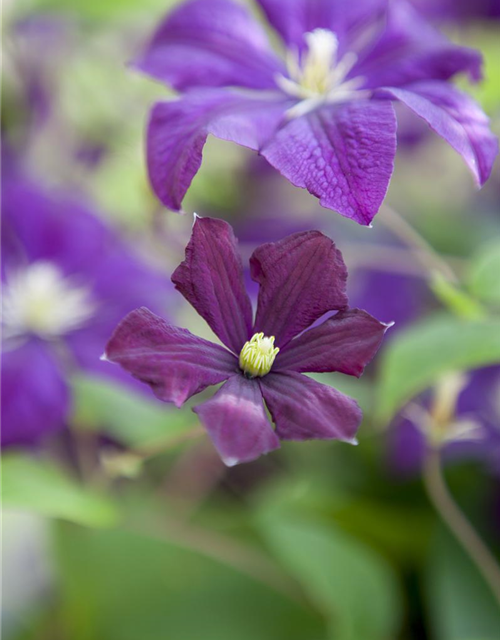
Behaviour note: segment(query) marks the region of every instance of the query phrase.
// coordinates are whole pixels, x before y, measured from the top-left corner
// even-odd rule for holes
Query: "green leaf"
[[[496,241],[482,248],[471,262],[466,280],[469,289],[473,295],[487,303],[500,305],[500,242]]]
[[[126,389],[121,385],[103,379],[82,375],[72,378],[72,386],[74,394],[74,408],[72,422],[79,429],[99,430],[112,436],[121,442],[133,448],[157,442],[165,442],[165,446],[182,434],[185,434],[197,424],[196,418],[188,408],[176,409],[139,393]]]
[[[444,374],[456,371],[462,371],[489,365],[500,362],[500,338],[499,321],[495,319],[472,321],[449,315],[438,314],[429,318],[396,335],[384,351],[381,363],[377,393],[378,404],[375,417],[382,423],[389,421],[400,408],[413,397],[432,385]]]
[[[401,616],[401,604],[398,593],[398,586],[392,571],[382,558],[367,547],[336,528],[290,516],[278,509],[261,519],[261,530],[274,552],[301,583],[311,598],[330,620],[330,638],[337,640],[383,640],[397,635]]]
[[[82,486],[68,476],[59,468],[48,461],[35,459],[22,454],[9,454],[2,457],[2,486],[3,506],[7,508],[38,513],[45,516],[64,519],[92,527],[106,527],[114,525],[118,519],[118,512],[114,504],[104,497]]]
[[[436,296],[450,311],[458,316],[469,319],[477,320],[485,317],[487,314],[479,302],[465,292],[443,277],[440,273],[436,273],[431,282],[431,288]]]
[[[435,543],[431,549],[426,578],[428,605],[433,636],[442,640],[500,640],[500,610],[488,587],[469,558],[450,533],[442,529]]]
[[[176,4],[175,0],[144,0],[140,4],[135,0],[107,0],[104,2],[101,0],[33,0],[32,4],[35,9],[43,11],[50,11],[72,15],[94,21],[113,20],[119,19],[123,16],[134,15],[138,16],[143,15],[145,11],[160,12],[166,12]]]
[[[182,536],[182,544],[168,539],[168,533],[159,530],[153,537],[127,531],[87,531],[67,526],[58,526],[56,542],[61,577],[62,613],[67,627],[62,635],[73,640],[93,640],[100,637],[110,640],[226,640],[325,640],[325,623],[319,614],[300,602],[293,601],[267,585],[241,573],[227,562],[219,561],[215,556],[225,556],[225,547],[216,544],[215,554],[210,557],[212,535],[198,532],[197,539],[205,554],[192,547],[189,535]]]

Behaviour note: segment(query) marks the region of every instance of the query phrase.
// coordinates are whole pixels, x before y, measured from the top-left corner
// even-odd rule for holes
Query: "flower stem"
[[[414,250],[416,258],[420,261],[423,267],[433,276],[436,270],[449,281],[456,284],[459,280],[456,274],[450,266],[415,228],[400,214],[389,206],[384,204],[382,208],[380,219],[388,229],[408,246]]]
[[[455,502],[447,486],[442,472],[440,452],[438,448],[430,448],[424,462],[423,473],[423,478],[428,495],[438,513],[475,564],[488,586],[500,607],[500,569],[494,556],[484,543]]]

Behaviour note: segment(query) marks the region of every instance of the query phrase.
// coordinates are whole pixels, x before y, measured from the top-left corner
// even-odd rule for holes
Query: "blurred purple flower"
[[[109,229],[72,197],[52,197],[20,172],[9,157],[5,157],[2,168],[2,272],[3,294],[2,389],[2,446],[16,444],[35,444],[44,436],[63,427],[71,405],[71,396],[67,381],[68,375],[82,368],[104,375],[114,374],[99,359],[103,343],[120,318],[144,300],[160,311],[171,286],[165,278],[140,262]]]
[[[377,351],[387,327],[365,312],[349,308],[345,291],[347,272],[341,255],[331,240],[318,231],[296,233],[278,242],[260,245],[250,259],[252,277],[260,286],[255,322],[252,322],[252,307],[243,283],[243,269],[232,227],[224,221],[210,218],[196,218],[185,259],[171,277],[174,285],[205,320],[227,348],[199,338],[184,329],[171,326],[145,308],[135,310],[121,322],[106,347],[105,359],[118,364],[151,387],[158,397],[179,407],[189,398],[209,386],[225,382],[213,398],[194,408],[207,430],[223,461],[229,466],[254,459],[280,446],[280,440],[339,439],[352,443],[361,419],[361,412],[356,402],[332,388],[301,374],[305,372],[340,372],[358,377]],[[339,312],[315,328],[309,327],[332,309]],[[275,431],[266,416],[263,399],[276,425]]]
[[[148,165],[152,185],[161,202],[176,211],[201,163],[202,149],[209,134],[256,150],[287,179],[318,197],[322,205],[362,224],[369,225],[385,197],[393,169],[396,146],[396,119],[391,101],[401,101],[462,155],[480,186],[488,179],[497,150],[497,141],[489,129],[487,117],[470,97],[454,88],[449,81],[458,72],[466,72],[474,81],[481,78],[481,56],[477,51],[454,45],[428,24],[408,3],[373,0],[321,2],[317,0],[259,0],[259,4],[287,47],[286,63],[275,55],[262,28],[243,7],[229,0],[192,0],[175,9],[160,26],[146,50],[135,63],[140,70],[186,94],[175,100],[154,105],[148,129]]]
[[[459,390],[454,411],[455,431],[457,426],[465,425],[466,429],[458,428],[460,438],[451,437],[444,447],[447,460],[480,459],[497,475],[500,471],[500,406],[499,402],[500,392],[500,367],[494,366],[476,370],[468,374]],[[423,462],[427,446],[426,437],[419,424],[418,413],[413,410],[400,418],[391,432],[389,443],[389,453],[392,467],[397,471],[404,474],[418,472]],[[425,393],[415,402],[427,412],[432,403],[430,393]]]

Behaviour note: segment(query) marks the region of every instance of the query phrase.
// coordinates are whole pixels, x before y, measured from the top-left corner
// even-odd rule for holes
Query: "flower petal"
[[[195,336],[186,330],[170,325],[144,307],[129,313],[118,326],[106,347],[105,356],[107,360],[119,364],[132,375],[150,386],[157,397],[166,402],[172,402],[179,407],[190,397],[209,386],[220,383],[238,371],[237,360],[224,348]]]
[[[371,361],[378,349],[388,326],[380,322],[363,310],[355,309],[350,309],[344,312],[340,312],[320,325],[305,332],[300,336],[289,343],[278,355],[273,367],[274,372],[286,370],[300,372],[339,372],[359,377],[367,364]]]
[[[244,7],[229,0],[194,0],[182,4],[170,13],[160,26],[146,50],[134,64],[137,68],[155,78],[165,82],[181,92],[196,87],[240,86],[259,89],[276,89],[275,74],[283,72],[282,64],[272,51],[265,32]]]
[[[237,250],[237,241],[230,225],[222,220],[196,217],[190,240],[186,248],[185,259],[173,273],[172,280],[176,287],[186,299],[207,322],[214,332],[226,346],[238,355],[244,343],[249,339],[252,325],[252,312],[251,303],[244,286],[242,262]]]
[[[229,379],[211,399],[197,406],[192,410],[197,414],[207,430],[216,448],[225,464],[229,466],[244,462],[248,462],[280,446],[279,440],[265,412],[259,383],[255,380],[249,380],[240,375],[235,375]]]
[[[1,412],[1,447],[12,445],[35,445],[45,436],[63,428],[70,408],[70,393],[59,365],[48,347],[43,343],[33,340],[13,350],[2,352],[2,365],[1,388],[2,395]]]
[[[388,0],[366,0],[355,2],[348,0],[258,0],[264,11],[269,21],[280,34],[288,47],[294,49],[302,50],[305,46],[304,34],[318,28],[326,29],[335,32],[340,41],[341,52],[347,43],[360,28],[374,21],[386,6]]]
[[[232,92],[221,90],[198,90],[190,93],[178,100],[156,104],[151,113],[147,135],[147,158],[150,180],[155,193],[165,206],[179,211],[184,196],[201,164],[203,147],[208,134],[257,150],[269,139],[282,119],[288,104],[280,95],[278,100],[255,99]]]
[[[276,433],[280,439],[295,440],[324,439],[338,439],[355,444],[355,435],[362,418],[361,410],[355,401],[329,386],[321,384],[304,375],[292,372],[288,373],[280,372],[271,374],[259,379],[266,404],[276,425]]]
[[[472,80],[479,80],[481,76],[482,56],[478,51],[465,47],[457,46],[432,26],[407,2],[399,0],[388,4],[386,23],[378,38],[364,49],[360,56],[358,63],[351,72],[351,76],[363,76],[366,80],[365,87],[372,88],[383,86],[401,86],[411,82],[423,80],[447,80],[459,72],[468,73]]]
[[[257,248],[250,259],[251,275],[253,280],[260,284],[257,311],[254,330],[276,338],[276,345],[282,348],[296,335],[308,327],[327,311],[346,308],[348,300],[345,292],[347,272],[341,253],[330,239],[318,231],[298,232],[276,243],[268,243]]]
[[[495,158],[498,153],[498,140],[490,131],[489,120],[480,107],[473,99],[447,83],[441,82],[421,82],[406,86],[404,89],[391,87],[379,90],[376,95],[391,97],[400,101],[428,123],[431,128],[451,145],[464,159],[478,184],[482,185],[489,178]]]
[[[306,115],[292,120],[280,129],[276,135],[263,147],[262,154],[268,161],[296,186],[304,188],[320,199],[320,204],[367,226],[376,214],[386,194],[393,169],[393,163],[396,150],[396,122],[394,111],[381,101],[358,100],[338,105],[325,106]]]

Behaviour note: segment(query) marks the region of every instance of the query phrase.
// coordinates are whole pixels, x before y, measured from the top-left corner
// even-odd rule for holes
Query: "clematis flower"
[[[404,476],[419,472],[423,463],[428,445],[429,436],[428,432],[429,426],[434,424],[434,429],[440,429],[442,437],[440,445],[448,461],[471,459],[481,460],[492,473],[498,475],[500,471],[500,432],[498,428],[500,417],[500,409],[498,402],[500,387],[500,366],[491,366],[465,373],[456,373],[445,376],[437,383],[432,393],[425,393],[411,402],[397,419],[389,435],[389,463],[394,470]]]
[[[381,0],[257,0],[285,48],[284,59],[275,54],[263,29],[244,7],[229,0],[192,0],[176,8],[159,27],[148,46],[135,63],[138,69],[183,93],[180,98],[156,104],[151,113],[147,137],[148,168],[153,190],[167,207],[179,211],[184,196],[201,163],[203,147],[208,134],[255,150],[294,185],[306,189],[320,200],[321,205],[368,226],[385,198],[393,168],[396,145],[396,120],[392,102],[401,102],[461,154],[479,186],[489,177],[499,146],[479,105],[449,82],[458,72],[467,73],[473,81],[481,78],[481,56],[477,51],[454,45],[427,23],[408,2]]]
[[[130,384],[129,377],[110,370],[99,361],[103,342],[121,317],[145,298],[153,308],[160,310],[171,285],[160,273],[142,263],[118,237],[73,196],[49,194],[27,176],[8,154],[3,154],[2,173],[2,287],[3,291],[2,316],[2,445],[36,445],[49,434],[64,428],[71,408],[71,391],[67,381],[70,374],[83,370],[102,376],[112,376]]]
[[[222,220],[196,217],[184,260],[171,276],[176,288],[208,323],[224,346],[199,338],[184,329],[172,326],[144,307],[133,311],[119,324],[106,347],[104,359],[120,365],[138,379],[148,384],[160,399],[180,407],[186,400],[209,386],[225,382],[214,396],[193,409],[206,428],[223,461],[229,466],[254,459],[280,446],[280,440],[335,439],[353,443],[362,413],[356,402],[331,387],[319,383],[303,374],[307,372],[340,372],[358,377],[377,351],[387,326],[360,309],[349,309],[345,290],[347,273],[341,254],[330,239],[318,231],[298,232],[278,242],[260,245],[250,259],[252,278],[260,285],[256,315],[253,322],[251,304],[243,283],[243,271],[232,228]],[[320,318],[333,310],[337,314],[312,327]],[[275,425],[274,430],[265,412],[264,401]]]

